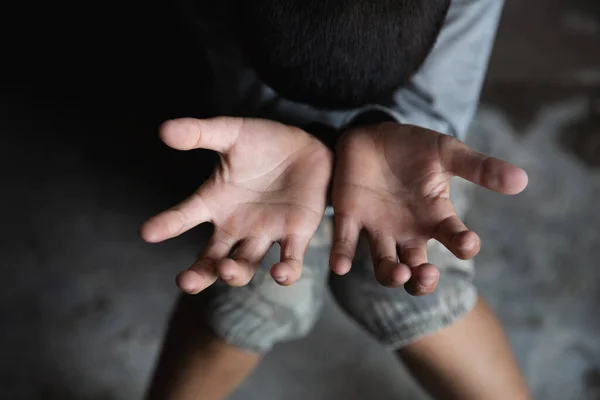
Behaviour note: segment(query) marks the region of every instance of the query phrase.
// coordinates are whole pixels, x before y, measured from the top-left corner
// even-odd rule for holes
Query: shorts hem
[[[396,351],[413,343],[425,337],[431,336],[445,328],[449,327],[467,315],[474,309],[479,297],[476,289],[472,287],[464,293],[445,314],[431,318],[431,311],[424,314],[420,321],[411,323],[410,329],[402,333],[402,335],[397,334],[388,338],[382,338],[380,341],[387,350]]]

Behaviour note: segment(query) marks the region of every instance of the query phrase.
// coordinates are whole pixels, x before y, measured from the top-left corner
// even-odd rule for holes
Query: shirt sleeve
[[[386,110],[400,122],[421,126],[464,139],[478,106],[480,95],[503,6],[503,0],[454,0],[449,10],[446,21],[441,31],[435,46],[423,65],[407,86],[397,91],[394,96],[394,104]]]
[[[420,126],[454,136],[463,140],[476,111],[482,86],[503,6],[503,0],[453,0],[443,27],[433,49],[422,66],[406,86],[396,92],[390,105],[375,104],[352,110],[336,111],[319,110],[305,104],[296,103],[283,98],[265,84],[250,70],[240,65],[239,57],[223,57],[209,50],[209,59],[216,74],[214,78],[220,93],[219,97],[224,98],[229,105],[223,108],[224,114],[265,118],[299,126],[317,123],[327,125],[334,129],[343,129],[363,114],[375,111],[381,115],[388,115],[398,122]],[[231,46],[217,46],[221,49],[229,49]]]

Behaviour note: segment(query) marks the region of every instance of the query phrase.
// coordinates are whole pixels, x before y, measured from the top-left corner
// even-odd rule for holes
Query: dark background
[[[212,100],[205,95],[209,82],[202,57],[190,35],[180,25],[173,4],[156,0],[46,5],[22,2],[0,10],[0,399],[131,400],[141,396],[156,357],[169,311],[177,295],[172,276],[193,261],[204,238],[202,230],[162,245],[149,246],[137,239],[136,228],[146,217],[172,204],[194,189],[208,172],[213,157],[203,151],[184,154],[169,150],[157,140],[157,125],[168,117],[209,115]],[[499,312],[537,399],[600,399],[600,273],[598,267],[600,255],[600,171],[600,3],[594,0],[507,0],[481,107],[469,139],[471,145],[522,166],[530,173],[531,187],[519,197],[505,198],[478,189],[468,222],[484,239],[484,249],[478,259],[478,283],[482,293]],[[314,333],[306,340],[279,346],[233,398],[237,400],[294,398],[332,399],[420,399],[425,398],[389,356],[329,303]]]

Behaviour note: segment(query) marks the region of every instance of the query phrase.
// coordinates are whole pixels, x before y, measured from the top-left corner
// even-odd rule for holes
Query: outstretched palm
[[[300,277],[304,253],[322,218],[326,205],[326,195],[332,172],[332,154],[323,144],[300,129],[265,120],[230,118],[217,118],[210,120],[180,119],[166,122],[161,129],[162,140],[171,147],[180,150],[203,148],[220,152],[220,162],[211,178],[207,181],[187,200],[147,221],[141,229],[142,238],[150,242],[160,242],[179,235],[203,222],[212,222],[215,228],[213,235],[198,262],[178,276],[178,286],[188,293],[198,293],[215,282],[219,277],[230,285],[239,286],[247,284],[274,241],[281,244],[281,262],[273,266],[271,273],[275,280],[283,285],[291,285]]]
[[[527,177],[524,171],[503,161],[485,156],[472,150],[459,140],[433,131],[413,126],[386,123],[352,130],[344,134],[338,144],[337,161],[332,196],[336,219],[335,237],[330,264],[335,273],[344,274],[350,270],[359,234],[363,228],[369,235],[375,275],[381,284],[392,287],[404,285],[410,293],[420,295],[429,293],[435,289],[439,274],[435,267],[427,263],[426,244],[429,239],[436,239],[461,259],[471,259],[480,249],[480,238],[467,228],[457,216],[450,199],[450,181],[452,176],[458,176],[491,190],[505,194],[517,194],[527,186]]]

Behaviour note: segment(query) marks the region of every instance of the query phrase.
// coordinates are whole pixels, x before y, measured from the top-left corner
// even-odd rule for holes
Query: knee
[[[370,335],[377,340],[384,346],[392,350],[397,350],[423,337],[452,324],[457,320],[468,313],[475,305],[477,298],[477,293],[470,281],[462,276],[453,276],[447,273],[434,294],[422,297],[414,297],[408,294],[403,288],[389,289],[378,285],[375,281],[367,282],[363,279],[354,279],[350,276],[342,277],[332,277],[330,284],[335,300],[346,313],[350,317]]]
[[[301,280],[291,287],[281,287],[275,284],[272,279],[268,279],[257,288],[255,284],[240,288],[215,288],[216,294],[212,296],[205,306],[204,319],[207,326],[212,332],[226,342],[249,352],[264,353],[268,351],[277,343],[300,339],[307,335],[312,329],[318,318],[323,302],[322,293],[315,293],[309,282]]]

